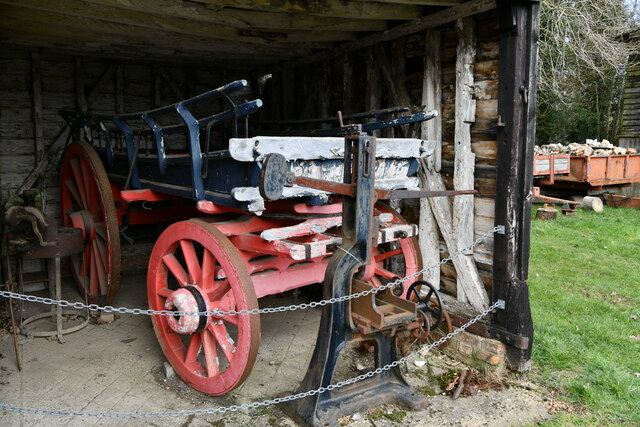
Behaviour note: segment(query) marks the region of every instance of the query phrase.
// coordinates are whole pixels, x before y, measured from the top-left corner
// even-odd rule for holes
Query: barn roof
[[[373,41],[382,41],[388,33],[397,34],[399,29],[419,31],[420,24],[443,14],[455,15],[457,11],[478,13],[495,7],[495,0],[357,0],[353,1],[333,0],[66,0],[58,2],[47,0],[0,0],[0,39],[4,44],[53,48],[77,53],[140,58],[180,59],[241,64],[275,64],[334,50],[337,46],[357,48],[374,34]]]

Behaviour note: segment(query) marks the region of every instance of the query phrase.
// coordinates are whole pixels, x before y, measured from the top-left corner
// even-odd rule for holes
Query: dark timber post
[[[499,123],[498,132],[496,221],[496,225],[506,225],[505,235],[495,235],[493,281],[493,300],[504,299],[507,308],[494,314],[492,321],[512,333],[529,339],[526,350],[508,346],[507,361],[513,370],[524,371],[530,367],[533,338],[533,326],[530,308],[527,278],[530,246],[530,221],[533,151],[535,134],[536,74],[539,28],[539,2],[520,0],[515,1],[498,0],[498,7],[501,31],[500,51]]]

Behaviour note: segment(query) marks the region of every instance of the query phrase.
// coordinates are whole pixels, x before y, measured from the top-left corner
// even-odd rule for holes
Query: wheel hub
[[[166,299],[165,306],[167,310],[195,313],[200,313],[208,311],[208,307],[201,291],[197,286],[186,286],[175,291]],[[179,316],[168,316],[168,323],[171,329],[176,332],[182,334],[191,334],[202,331],[207,323],[207,316],[203,314],[183,314]]]

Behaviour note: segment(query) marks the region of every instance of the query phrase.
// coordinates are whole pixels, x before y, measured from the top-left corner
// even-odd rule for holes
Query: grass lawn
[[[556,221],[533,221],[532,226],[529,282],[530,286],[530,298],[535,329],[533,378],[558,393],[557,399],[576,405],[578,412],[562,412],[552,424],[565,425],[640,425],[640,210],[605,208],[604,213],[599,214],[579,209],[575,217],[559,217]]]

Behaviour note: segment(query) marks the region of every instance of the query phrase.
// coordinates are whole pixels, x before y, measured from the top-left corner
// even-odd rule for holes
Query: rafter
[[[348,31],[381,31],[387,29],[386,16],[375,20],[332,18],[288,13],[275,13],[252,10],[247,10],[219,7],[192,2],[168,0],[129,0],[125,2],[120,0],[85,0],[89,3],[96,4],[129,10],[133,10],[168,16],[185,18],[193,21],[214,23],[238,28],[249,29],[262,28],[267,29],[290,30]]]
[[[250,43],[291,42],[328,42],[352,40],[356,38],[356,32],[342,31],[305,31],[301,30],[241,29],[229,26],[146,12],[118,8],[76,0],[67,0],[58,3],[47,0],[0,0],[0,4],[15,8],[26,8],[34,10],[57,13],[72,17],[95,19],[99,21],[130,25],[134,27],[148,28],[154,30],[224,40],[242,41]]]
[[[13,6],[0,9],[0,15],[6,26],[13,20],[29,25],[35,33],[45,36],[55,28],[60,31],[68,30],[69,34],[90,33],[96,34],[95,43],[101,43],[115,39],[117,43],[126,44],[128,40],[145,42],[151,45],[164,45],[183,50],[191,49],[201,51],[228,52],[251,54],[258,52],[265,54],[279,54],[289,56],[298,56],[309,52],[308,48],[313,48],[313,43],[296,44],[284,46],[273,43],[266,45],[259,45],[227,40],[221,42],[219,39],[182,35],[164,31],[129,26],[121,24],[85,18],[72,17],[59,13],[41,11],[35,14],[29,9]]]

